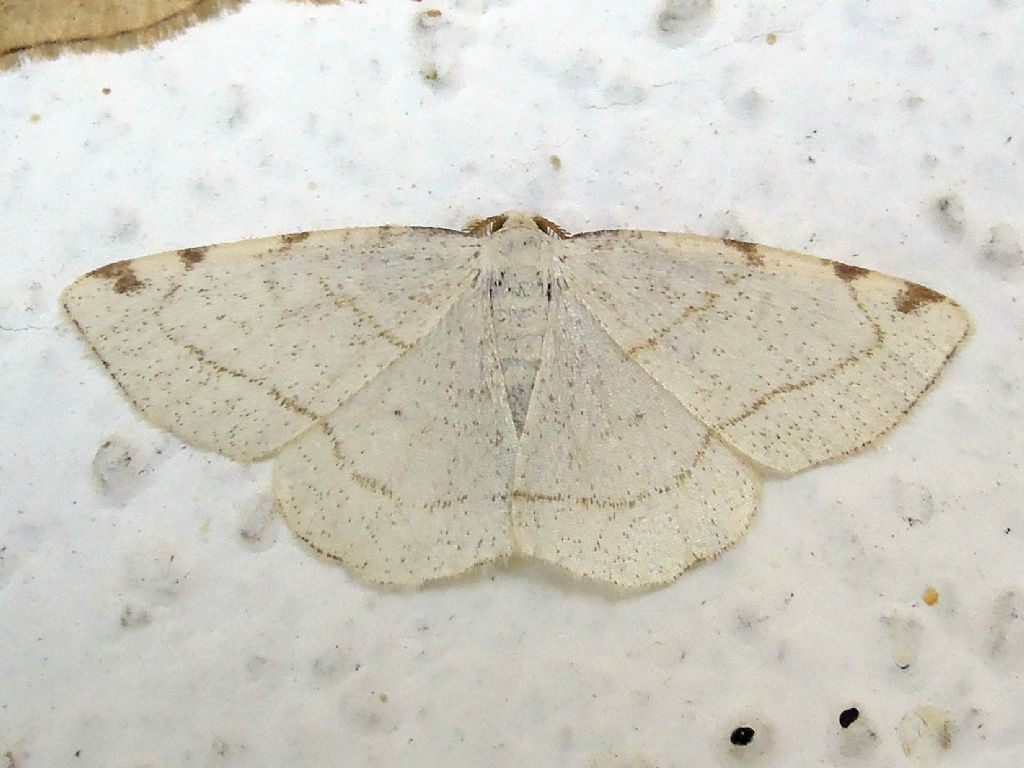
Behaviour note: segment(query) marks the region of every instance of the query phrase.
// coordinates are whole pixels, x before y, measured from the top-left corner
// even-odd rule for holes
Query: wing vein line
[[[762,395],[744,411],[738,415],[711,425],[716,430],[734,426],[755,414],[770,401],[780,395],[802,390],[828,379],[852,366],[872,357],[882,350],[887,336],[879,324],[869,313],[860,298],[852,282],[847,284],[847,288],[853,300],[872,329],[873,337],[872,343],[847,355],[824,370],[803,380],[779,386]]]
[[[200,363],[222,374],[226,374],[244,381],[267,393],[283,408],[306,418],[315,423],[322,417],[299,402],[294,398],[286,395],[273,386],[267,387],[265,382],[255,378],[244,372],[229,367],[210,359],[203,351],[191,343],[175,337],[165,324],[161,312],[157,311],[156,316],[161,331],[169,343],[186,351]],[[178,285],[165,295],[164,301],[170,299],[178,289]]]
[[[653,497],[669,493],[683,485],[703,459],[711,439],[711,432],[707,430],[698,449],[694,452],[692,462],[687,466],[681,467],[669,484],[644,490],[632,496],[613,497],[609,496],[577,496],[558,494],[531,493],[515,489],[511,493],[512,498],[529,503],[568,503],[586,508],[621,509],[632,509]]]
[[[660,343],[673,329],[692,316],[706,312],[714,308],[721,296],[712,292],[703,292],[706,299],[702,305],[686,307],[681,314],[666,325],[654,331],[648,339],[643,342],[634,345],[624,351],[628,357],[633,358],[640,352],[657,347]]]
[[[323,277],[319,277],[318,281],[325,294],[334,304],[337,308],[350,310],[358,319],[367,323],[374,329],[376,337],[381,339],[403,352],[411,349],[414,344],[408,343],[394,335],[390,330],[383,326],[373,314],[360,306],[355,298],[331,287]]]

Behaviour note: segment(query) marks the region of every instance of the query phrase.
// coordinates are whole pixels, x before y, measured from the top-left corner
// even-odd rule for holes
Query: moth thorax
[[[507,397],[517,432],[522,433],[539,364],[542,346],[547,327],[552,280],[549,271],[535,262],[507,263],[493,272],[489,281],[490,303],[495,340],[505,383]]]

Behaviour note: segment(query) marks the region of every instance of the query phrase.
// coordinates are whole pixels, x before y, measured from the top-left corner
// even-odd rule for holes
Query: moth
[[[608,230],[572,235],[542,216],[511,212],[473,222],[464,230],[391,226],[310,232],[176,251],[107,265],[85,275],[63,293],[63,307],[131,402],[148,420],[192,445],[247,462],[275,458],[273,490],[289,528],[320,554],[339,560],[368,582],[413,585],[463,572],[482,562],[518,556],[542,558],[578,575],[630,588],[671,582],[695,562],[716,556],[742,536],[757,508],[764,472],[787,475],[856,451],[892,428],[931,385],[969,331],[968,315],[956,302],[924,286],[861,268],[751,243],[667,232]]]

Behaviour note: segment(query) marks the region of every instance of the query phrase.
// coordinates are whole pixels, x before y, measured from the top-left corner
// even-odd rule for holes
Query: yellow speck
[[[929,607],[937,603],[939,598],[938,593],[933,586],[928,586],[924,591],[922,595],[923,600]]]
[[[199,534],[204,536],[209,533],[210,525],[210,518],[204,520],[199,527]]]
[[[778,39],[776,33],[768,33],[766,37],[766,41],[768,45],[774,45]]]
[[[561,170],[562,162],[559,156],[555,154],[552,154],[549,159],[550,164],[554,170]]]
[[[383,693],[383,692],[379,694],[379,700],[383,703],[387,703],[388,699],[388,698],[387,694]]]
[[[35,123],[39,122],[41,119],[41,115],[38,113],[34,113],[30,115],[30,122]]]
[[[439,17],[443,14],[439,9],[430,9],[426,11],[426,16],[434,18]]]

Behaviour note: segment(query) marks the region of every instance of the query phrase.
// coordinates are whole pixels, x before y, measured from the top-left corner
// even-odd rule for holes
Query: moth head
[[[525,231],[530,233],[539,232],[545,236],[563,240],[569,236],[567,232],[549,219],[535,214],[515,211],[509,211],[482,219],[471,220],[464,229],[469,234],[480,237],[487,237],[492,236],[499,232],[521,234]]]

